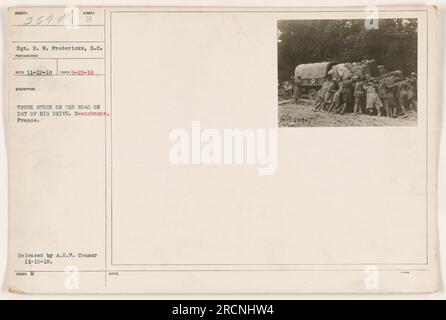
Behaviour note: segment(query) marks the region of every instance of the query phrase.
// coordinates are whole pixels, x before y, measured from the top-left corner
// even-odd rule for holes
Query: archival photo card
[[[436,78],[438,72],[435,7],[417,6],[413,7],[260,8],[224,7],[19,7],[9,8],[8,121],[9,219],[9,290],[20,293],[269,294],[328,293],[397,293],[437,291],[439,285],[436,207],[438,112]]]

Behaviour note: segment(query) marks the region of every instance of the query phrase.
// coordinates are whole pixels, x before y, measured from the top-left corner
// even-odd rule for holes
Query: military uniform
[[[402,110],[405,115],[406,113],[406,104],[411,101],[410,100],[412,97],[411,89],[409,84],[406,82],[401,82],[398,87],[398,101],[399,105]]]
[[[327,81],[324,82],[320,90],[317,92],[316,99],[313,109],[313,111],[317,111],[318,110],[323,106],[326,93],[330,88],[332,84],[332,82],[327,80]]]
[[[331,108],[335,100],[334,101],[335,94],[338,90],[338,87],[337,82],[333,81],[332,80],[331,85],[327,91],[326,92],[324,99],[324,108],[329,105],[328,111],[330,111]]]
[[[351,79],[346,79],[342,81],[341,94],[342,107],[338,110],[342,115],[345,111],[348,104],[349,106],[352,102],[353,92],[353,85]]]
[[[354,108],[353,113],[357,113],[359,110],[359,113],[362,113],[362,104],[365,94],[364,82],[362,81],[357,81],[354,86],[354,94],[353,92],[354,100]]]
[[[365,86],[366,92],[366,110],[368,113],[372,113],[373,109],[376,109],[377,111],[378,116],[382,115],[381,114],[381,107],[383,106],[381,101],[377,93],[376,92],[376,87],[375,89],[376,84],[369,83]]]
[[[301,80],[298,78],[294,80],[294,89],[293,87],[294,102],[297,104],[299,97],[300,99],[301,93],[301,89],[300,91],[301,84]]]
[[[385,83],[382,81],[381,80],[377,87],[377,92],[380,99],[384,108],[386,110],[386,114],[389,118],[391,116],[389,108],[389,99]],[[380,111],[377,113],[380,114]]]

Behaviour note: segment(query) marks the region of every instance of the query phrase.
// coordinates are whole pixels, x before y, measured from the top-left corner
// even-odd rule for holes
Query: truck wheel
[[[309,99],[313,99],[312,100],[316,99],[317,92],[316,89],[310,89],[308,93],[308,94]]]

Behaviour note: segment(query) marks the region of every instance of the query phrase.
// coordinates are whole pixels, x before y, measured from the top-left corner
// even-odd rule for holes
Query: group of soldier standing
[[[342,114],[346,111],[347,107],[353,105],[353,114],[360,113],[381,116],[383,110],[388,117],[406,116],[408,110],[415,111],[416,107],[415,101],[416,95],[416,75],[413,71],[409,78],[404,79],[400,76],[395,76],[391,79],[387,78],[383,79],[379,79],[366,75],[365,79],[361,79],[356,75],[349,75],[343,79],[327,79],[317,93],[315,102],[313,106],[313,111],[318,112],[332,112]],[[296,104],[301,95],[301,87],[302,81],[300,77],[294,79],[293,94],[293,99]]]

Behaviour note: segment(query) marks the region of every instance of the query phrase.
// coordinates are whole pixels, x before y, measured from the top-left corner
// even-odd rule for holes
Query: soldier
[[[417,89],[417,77],[415,72],[412,72],[410,75],[409,79],[408,77],[408,83],[409,83],[411,88],[410,93],[411,91],[409,102],[409,110],[414,111],[416,111],[416,107]]]
[[[293,90],[294,96],[294,101],[296,105],[300,97],[301,93],[301,76],[299,75],[294,81],[294,86]]]
[[[405,107],[408,102],[409,104],[411,97],[412,99],[411,87],[407,80],[406,80],[399,82],[397,85],[398,88],[397,93],[398,103],[404,116],[405,115],[407,114],[406,108]]]
[[[412,72],[410,75],[409,80],[410,84],[415,87],[417,87],[417,76],[415,72]]]
[[[323,84],[321,88],[317,93],[315,103],[312,110],[316,112],[317,111],[321,109],[324,105],[324,101],[326,92],[328,91],[332,84],[332,82],[331,81],[327,79]]]
[[[387,117],[391,117],[391,113],[389,107],[389,102],[386,84],[385,84],[384,80],[380,80],[378,83],[377,88],[377,92],[380,99],[386,112]]]
[[[336,80],[332,80],[331,84],[325,95],[324,100],[323,106],[321,111],[324,112],[326,111],[330,112],[332,107],[335,102],[334,95],[335,97],[335,94],[338,90],[338,84]],[[327,110],[327,106],[329,106],[328,110]]]
[[[286,89],[287,95],[288,95],[290,99],[290,103],[291,103],[293,95],[294,78],[294,76],[291,76],[289,81],[286,82]]]
[[[387,88],[388,102],[390,110],[391,116],[393,117],[397,117],[398,113],[397,112],[399,101],[400,88],[402,84],[401,79],[400,77],[396,77],[394,83],[392,84],[387,84]],[[403,104],[402,109],[405,115],[405,108]]]
[[[327,112],[337,112],[339,108],[341,100],[342,82],[336,82],[337,86],[337,90],[335,91],[333,95],[332,100],[327,110]]]
[[[363,81],[359,80],[359,77],[355,76],[352,79],[354,83],[354,90],[353,94],[354,98],[354,107],[353,112],[354,114],[358,113],[358,111],[361,115],[363,111],[362,108],[362,102],[365,94],[364,83]]]
[[[390,117],[396,117],[397,108],[398,104],[396,97],[396,93],[395,89],[396,85],[395,84],[391,84],[387,82],[384,82],[385,88],[386,88],[387,98],[387,102],[389,109]]]
[[[379,97],[376,92],[377,83],[371,78],[369,78],[369,80],[364,86],[364,87],[366,91],[366,112],[371,115],[372,114],[374,109],[376,109],[378,117],[382,116],[381,115],[381,107],[383,106],[381,101]]]
[[[352,82],[352,78],[353,77],[349,76],[344,80],[343,80],[340,92],[341,93],[341,97],[342,105],[336,111],[342,115],[343,115],[346,109],[347,105],[351,105],[352,99],[353,86]]]

